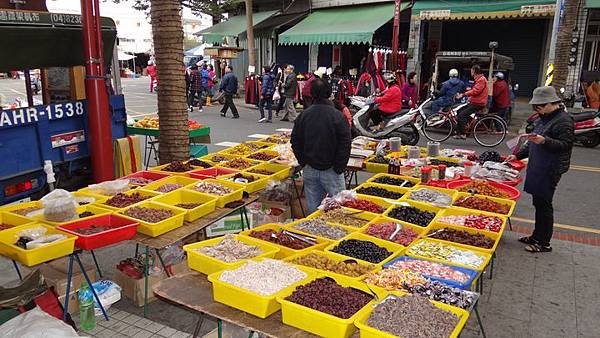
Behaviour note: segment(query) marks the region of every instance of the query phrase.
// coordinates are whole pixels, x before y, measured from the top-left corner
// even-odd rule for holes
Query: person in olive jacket
[[[574,121],[562,105],[561,100],[558,96],[554,87],[547,86],[535,88],[530,104],[540,117],[536,124],[532,133],[527,135],[528,143],[515,154],[508,157],[506,161],[528,158],[527,172],[524,190],[532,195],[533,203],[535,210],[535,228],[532,235],[520,238],[520,242],[527,244],[525,250],[533,253],[553,251],[550,242],[553,232],[553,197],[561,176],[569,170],[574,137]]]
[[[285,71],[285,77],[283,85],[283,95],[285,98],[285,104],[284,108],[285,112],[282,121],[288,121],[292,122],[296,119],[297,113],[294,104],[294,100],[296,95],[297,87],[298,86],[296,76],[293,65],[288,65]]]

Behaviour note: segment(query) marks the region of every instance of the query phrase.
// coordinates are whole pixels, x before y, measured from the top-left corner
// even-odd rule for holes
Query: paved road
[[[555,214],[557,223],[600,230],[600,223],[596,222],[596,218],[600,209],[600,201],[597,190],[600,186],[600,147],[593,149],[574,147],[572,162],[573,169],[564,175],[556,194],[555,203]],[[272,124],[256,124],[259,117],[258,110],[254,108],[237,101],[241,117],[238,121],[227,118],[222,118],[218,113],[219,106],[207,107],[202,114],[195,110],[189,117],[211,127],[211,136],[213,144],[225,141],[240,142],[247,140],[247,136],[256,133],[270,134],[279,128],[292,128],[292,123],[276,121]],[[149,81],[148,77],[138,79],[123,79],[122,83],[130,118],[148,115],[153,115],[156,111],[156,94],[148,93]],[[24,92],[24,82],[13,80],[0,80],[0,94],[4,94],[9,102]],[[515,214],[517,218],[532,220],[535,211],[531,205],[531,197],[525,193],[518,204]],[[442,145],[451,148],[459,147],[483,152],[487,149],[477,145],[473,139],[465,141],[449,140]],[[518,104],[519,109],[515,114],[516,126],[529,115],[526,104]],[[505,153],[509,150],[504,145],[500,145],[495,149],[501,153]],[[209,147],[211,152],[222,149],[215,145]],[[425,145],[427,140],[422,136],[420,144]],[[519,221],[530,226],[530,221]]]

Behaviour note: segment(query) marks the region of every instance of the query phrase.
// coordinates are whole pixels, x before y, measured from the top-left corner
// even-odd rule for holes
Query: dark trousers
[[[268,112],[268,120],[272,120],[272,97],[268,97],[266,98],[262,98],[259,103],[259,109],[261,117],[261,118],[265,118],[264,111],[265,105]]]
[[[284,109],[284,105],[285,103],[286,97],[282,95],[279,100],[278,103],[277,108],[275,109],[277,113]]]
[[[463,109],[458,112],[457,117],[458,122],[457,126],[457,134],[466,134],[465,129],[467,125],[471,119],[470,115],[477,112],[482,111],[485,107],[485,105],[479,105],[469,104]]]
[[[374,125],[379,125],[383,120],[382,113],[381,111],[377,109],[374,109],[369,112],[370,119],[373,121]]]
[[[508,112],[509,108],[507,107],[505,108],[496,108],[494,112],[497,116],[501,118],[506,122],[508,122]]]
[[[188,98],[188,104],[189,108],[194,106],[194,101],[197,97],[199,104],[200,109],[203,105],[203,101],[204,91],[203,89],[198,90],[194,89],[191,89]]]
[[[533,194],[532,197],[535,210],[535,228],[532,237],[540,243],[540,245],[546,246],[550,244],[553,232],[553,225],[554,221],[553,214],[552,195],[549,196],[545,194]]]
[[[313,98],[310,96],[304,96],[303,99],[303,106],[304,110],[308,109],[313,103]]]
[[[233,101],[233,94],[230,94],[226,93],[224,94],[225,102],[221,110],[222,115],[226,115],[228,109],[231,109],[233,116],[239,116],[238,111]]]

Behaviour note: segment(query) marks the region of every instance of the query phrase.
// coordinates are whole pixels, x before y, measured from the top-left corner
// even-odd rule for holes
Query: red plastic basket
[[[189,175],[190,177],[203,180],[209,178],[218,178],[218,177],[236,173],[239,172],[236,170],[226,169],[218,167],[214,167],[212,168],[197,170],[190,172]]]
[[[510,167],[514,169],[514,170],[521,171],[525,168],[526,168],[526,164],[523,161],[519,160],[514,160],[507,163]],[[504,161],[506,158],[506,156],[504,156],[500,158]]]
[[[144,178],[150,180],[155,181],[172,176],[171,174],[162,173],[147,171],[140,171],[135,173],[134,173],[127,176],[123,177],[123,179],[136,178]]]
[[[94,250],[100,248],[133,238],[137,231],[138,223],[129,219],[112,214],[109,214],[90,218],[85,220],[73,222],[59,226],[58,229],[77,236],[79,236],[75,243],[76,246],[84,250]],[[75,229],[89,228],[93,225],[109,227],[112,229],[92,235],[84,235],[76,232]]]
[[[505,184],[492,181],[487,181],[488,184],[496,188],[505,192],[509,195],[508,199],[514,200],[518,200],[520,198],[521,192],[517,189],[512,186]],[[465,179],[461,180],[453,181],[447,184],[447,189],[456,189],[469,183],[473,180],[470,179]]]

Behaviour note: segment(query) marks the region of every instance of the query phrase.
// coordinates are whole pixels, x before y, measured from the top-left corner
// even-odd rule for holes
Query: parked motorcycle
[[[418,127],[414,124],[424,115],[423,110],[431,104],[431,99],[426,100],[418,107],[410,109],[404,109],[394,114],[384,117],[384,128],[379,131],[372,131],[370,127],[374,127],[370,122],[370,112],[378,107],[374,102],[374,97],[372,96],[365,101],[365,105],[353,116],[353,137],[360,136],[364,136],[377,139],[385,139],[393,137],[400,137],[404,145],[416,145],[420,137]]]
[[[596,111],[585,111],[576,113],[570,111],[570,114],[574,121],[575,144],[576,143],[584,147],[593,148],[600,144],[600,112]],[[533,131],[535,122],[539,117],[539,113],[534,113],[527,118],[525,132],[530,133]]]

